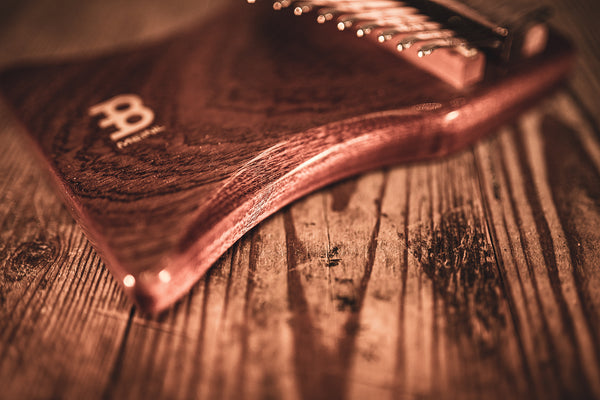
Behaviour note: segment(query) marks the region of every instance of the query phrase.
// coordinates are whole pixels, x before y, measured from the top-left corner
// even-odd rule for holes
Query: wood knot
[[[8,260],[7,266],[4,270],[4,277],[7,281],[14,282],[19,281],[29,275],[34,274],[43,269],[54,261],[58,252],[58,241],[56,239],[48,241],[36,240],[22,243],[18,246],[10,256]]]

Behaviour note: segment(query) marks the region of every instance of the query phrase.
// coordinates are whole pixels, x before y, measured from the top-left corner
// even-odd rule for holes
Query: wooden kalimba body
[[[70,209],[127,293],[148,311],[160,312],[185,293],[234,242],[273,212],[317,188],[373,168],[443,156],[467,147],[487,132],[509,120],[560,83],[572,65],[573,54],[568,42],[545,27],[545,10],[527,13],[507,28],[482,17],[480,13],[453,2],[331,1],[275,2],[278,13],[263,5],[236,4],[204,25],[146,47],[89,59],[14,68],[1,75],[1,92],[22,121]]]

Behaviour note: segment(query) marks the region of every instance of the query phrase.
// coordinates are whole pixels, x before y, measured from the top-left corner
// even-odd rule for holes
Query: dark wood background
[[[556,9],[555,24],[574,39],[581,55],[570,85],[472,149],[440,161],[400,166],[365,174],[313,194],[274,215],[239,241],[172,310],[155,318],[142,314],[127,300],[60,201],[22,137],[24,133],[3,104],[0,109],[0,398],[119,398],[128,397],[199,398],[599,398],[600,392],[600,141],[595,119],[600,109],[600,33],[595,29],[600,12],[596,1],[547,0]],[[172,2],[64,1],[4,2],[0,6],[0,65],[100,52],[151,40],[200,22],[221,6],[217,3],[182,0]]]

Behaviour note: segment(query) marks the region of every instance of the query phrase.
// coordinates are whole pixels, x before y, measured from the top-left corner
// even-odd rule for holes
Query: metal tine
[[[406,7],[397,7],[390,9],[384,8],[380,8],[361,11],[354,14],[359,15],[365,19],[378,18],[391,18],[400,16],[409,15],[419,14],[419,10],[413,7],[404,6]],[[347,13],[351,13],[348,10]]]
[[[294,8],[294,14],[298,16],[308,13],[313,10],[314,6],[311,2],[296,2],[293,4]]]
[[[436,22],[430,21],[424,21],[426,22],[408,23],[404,23],[393,25],[388,27],[378,35],[378,41],[380,44],[393,39],[399,35],[409,33],[414,33],[418,32],[425,31],[437,30],[442,29],[442,25]]]
[[[396,7],[404,3],[392,0],[375,0],[371,1],[355,0],[343,0],[337,1],[333,0],[302,0],[301,2],[305,3],[309,3],[316,7],[346,8],[352,7],[355,9],[384,8],[391,8]]]
[[[301,6],[299,7],[307,6],[312,9],[317,8],[329,8],[346,12],[358,12],[373,9],[391,9],[399,6],[403,6],[403,3],[391,0],[378,0],[372,1],[350,0],[337,1],[327,0],[304,0],[298,1],[288,0],[288,2],[295,6]]]
[[[357,37],[362,37],[371,33],[376,30],[401,26],[415,25],[427,22],[427,17],[420,14],[415,14],[413,15],[409,15],[388,20],[383,19],[381,20],[372,20],[362,21],[354,25]]]
[[[337,15],[342,14],[342,12],[337,9],[331,8],[323,8],[318,11],[317,22],[321,24],[332,20]]]
[[[375,10],[387,10],[392,12],[401,6],[404,7],[400,2],[385,0],[383,1],[374,1],[365,3],[363,2],[353,2],[345,3],[347,2],[317,1],[296,1],[291,4],[295,7],[293,12],[298,15],[309,12],[318,7],[325,7],[330,10],[340,11],[344,13],[353,12],[369,12]]]
[[[432,54],[437,50],[442,49],[452,49],[457,51],[466,57],[472,57],[478,54],[478,50],[470,45],[472,44],[466,40],[461,38],[452,37],[450,38],[437,40],[433,42],[423,45],[417,52],[417,57],[422,58],[428,56]]]
[[[384,19],[389,20],[395,18],[411,15],[416,15],[419,11],[412,7],[398,7],[400,8],[388,9],[375,9],[363,11],[356,12],[344,10],[344,14],[337,19],[338,21],[342,21],[345,16],[346,16],[352,19],[375,20],[382,20]]]
[[[376,8],[366,8],[364,4],[359,4],[355,6],[341,7],[331,7],[327,6],[320,8],[317,12],[317,22],[321,24],[332,20],[336,17],[348,14],[348,13],[357,12],[363,11],[369,9],[386,9],[383,5],[385,3],[390,3],[387,1],[383,2],[371,2],[368,7],[376,7]],[[377,4],[382,5],[377,8]]]
[[[374,30],[377,29],[382,28],[382,26],[376,23],[369,23],[365,24],[357,25],[356,36],[360,38],[361,37],[368,35]]]
[[[273,1],[273,6],[272,6],[274,10],[280,10],[284,8],[286,8],[291,4],[292,0],[278,0],[274,2]]]
[[[317,23],[322,23],[334,19],[335,16],[351,13],[357,13],[378,11],[385,10],[395,13],[397,8],[406,8],[405,3],[391,0],[379,0],[366,2],[357,0],[345,0],[341,1],[323,0],[306,0],[302,1],[292,1],[295,15],[301,15],[309,12],[318,7]],[[281,8],[277,6],[276,8]]]
[[[360,24],[369,23],[378,25],[382,27],[392,25],[396,23],[410,22],[413,21],[415,22],[424,21],[428,19],[424,14],[418,14],[416,9],[406,9],[405,12],[389,13],[373,13],[366,15],[362,13],[350,14],[343,14],[337,18],[338,23],[337,25],[339,30],[343,30],[352,26],[356,23]]]
[[[436,39],[446,39],[451,38],[455,36],[455,32],[450,30],[444,29],[440,29],[438,30],[424,31],[418,32],[410,36],[405,37],[397,43],[396,48],[399,51],[403,51],[410,48],[416,43],[429,40]]]
[[[348,14],[350,12],[355,12],[364,10],[365,9],[362,5],[358,7],[337,8],[335,7],[320,7],[317,12],[317,22],[321,24],[332,20],[337,17]],[[300,14],[295,12],[298,16]],[[315,7],[313,5],[313,10]]]

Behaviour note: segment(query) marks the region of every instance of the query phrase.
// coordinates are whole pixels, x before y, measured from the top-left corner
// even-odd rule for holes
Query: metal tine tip
[[[278,0],[274,2],[272,7],[273,7],[274,10],[280,10],[284,8],[286,8],[291,4],[291,0]]]
[[[363,37],[370,34],[374,29],[378,29],[382,26],[374,23],[370,23],[368,24],[362,25],[359,27],[357,27],[356,34],[357,37]]]
[[[340,14],[341,13],[337,10],[332,8],[324,8],[318,11],[317,22],[321,24],[332,20],[336,14]]]
[[[353,22],[355,22],[352,20],[344,20],[346,21],[342,21],[338,22],[337,27],[338,30],[341,31],[345,30],[347,28],[351,27]]]
[[[298,16],[308,13],[313,10],[313,5],[309,3],[303,3],[297,2],[299,3],[294,3],[294,14]]]
[[[391,26],[386,27],[387,29],[379,34],[377,39],[380,44],[393,39],[397,36],[403,34],[410,33],[414,33],[424,31],[438,30],[443,28],[438,22],[426,21],[424,22],[418,22],[414,23],[410,22],[406,23],[402,23]]]
[[[403,51],[410,48],[416,43],[429,40],[436,39],[445,39],[452,38],[456,33],[450,30],[443,29],[439,30],[426,31],[418,32],[410,36],[404,38],[399,41],[396,47],[397,51]]]
[[[363,25],[357,28],[356,32],[356,36],[360,38],[365,36],[371,34],[374,29],[378,29],[381,28],[381,25],[375,23],[371,23],[369,24]]]

